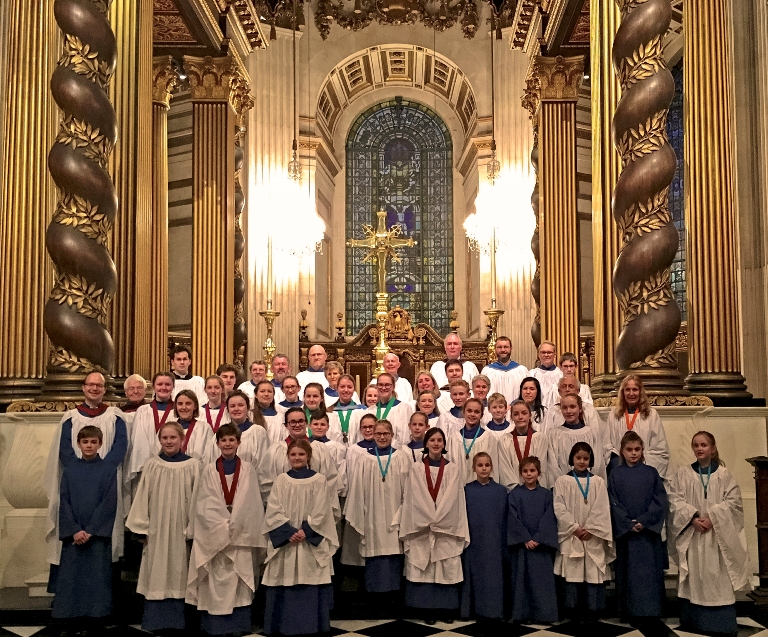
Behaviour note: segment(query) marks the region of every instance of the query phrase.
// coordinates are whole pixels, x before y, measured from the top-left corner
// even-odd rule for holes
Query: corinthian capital
[[[533,74],[540,84],[540,97],[542,101],[577,101],[579,86],[584,75],[585,55],[569,57],[557,56],[553,57],[537,56],[533,68]]]
[[[153,59],[153,87],[152,91],[153,103],[161,104],[168,108],[170,104],[171,94],[179,82],[179,78],[177,70],[173,64],[173,60],[171,56],[158,56]]]

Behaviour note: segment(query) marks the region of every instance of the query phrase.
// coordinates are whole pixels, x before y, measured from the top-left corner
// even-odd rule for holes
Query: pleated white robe
[[[400,526],[400,537],[403,542],[405,558],[405,576],[408,581],[418,583],[454,584],[464,581],[460,555],[468,545],[470,540],[461,467],[451,462],[445,465],[443,479],[435,502],[431,498],[427,485],[424,462],[412,464],[406,483],[401,514],[396,520]],[[439,467],[429,467],[433,482],[436,485]]]
[[[642,414],[638,414],[632,430],[640,436],[644,444],[644,452],[645,463],[656,469],[662,479],[667,480],[669,471],[670,452],[663,425],[657,411],[652,406],[646,419]],[[610,435],[613,452],[620,456],[620,445],[622,437],[628,431],[624,415],[616,419],[612,409],[607,418],[606,426]]]
[[[609,564],[615,559],[615,548],[613,543],[609,500],[605,481],[597,475],[591,475],[589,490],[586,503],[574,477],[569,475],[563,475],[558,478],[554,486],[554,509],[558,525],[559,549],[555,560],[554,571],[568,582],[579,583],[600,584],[610,578]],[[590,532],[594,536],[588,541],[579,540],[573,533],[579,526]],[[580,478],[582,488],[586,488],[586,478]]]
[[[367,413],[371,413],[375,416],[380,413],[382,419],[386,419],[392,424],[394,432],[394,440],[393,444],[398,447],[407,443],[410,439],[410,433],[408,425],[413,409],[408,403],[403,402],[399,402],[392,407],[386,417],[384,414],[386,407],[379,408],[375,405],[367,410]]]
[[[125,526],[134,533],[148,537],[143,549],[137,588],[137,592],[149,600],[184,599],[186,594],[189,556],[185,534],[194,506],[193,494],[201,471],[200,461],[193,458],[179,462],[167,462],[156,456],[146,462]]]
[[[350,523],[344,524],[343,534],[343,538],[338,538],[341,540],[341,555],[340,560],[342,564],[353,566],[365,566],[365,560],[360,551],[360,535]],[[368,457],[368,451],[355,443],[348,447],[345,461],[347,474],[348,486],[348,491],[356,488],[353,483],[362,475],[357,469],[357,465]]]
[[[529,375],[535,378],[539,381],[541,392],[541,399],[542,403],[545,407],[549,407],[553,404],[559,402],[559,396],[557,393],[557,386],[563,375],[562,371],[558,366],[553,370],[546,370],[539,367],[529,370]],[[553,387],[555,388],[555,400],[551,403],[552,396],[550,392]]]
[[[318,446],[323,446],[324,451],[329,453],[336,467],[338,478],[337,484],[339,497],[342,498],[347,496],[348,480],[346,465],[347,448],[341,443],[329,439],[328,442],[320,442],[315,440],[311,440],[311,444],[313,451],[313,459]]]
[[[570,453],[574,445],[578,442],[586,442],[592,447],[594,455],[594,467],[590,470],[605,481],[607,479],[606,470],[606,462],[610,455],[611,446],[609,441],[603,434],[601,429],[588,425],[580,429],[571,429],[562,424],[549,430],[546,435],[549,441],[549,456],[550,480],[555,480],[570,471],[571,467],[568,462]]]
[[[546,433],[550,430],[564,423],[564,418],[560,409],[559,404],[553,405],[546,410],[543,422],[535,428],[541,432]],[[605,423],[597,412],[592,404],[584,403],[583,406],[584,422],[588,425],[599,429],[606,436],[608,436],[608,431]]]
[[[391,462],[386,474],[386,479],[382,480],[381,470],[375,456],[368,454],[355,463],[355,476],[350,482],[350,488],[345,507],[345,516],[347,521],[361,537],[360,552],[363,557],[371,557],[402,554],[402,547],[399,537],[399,527],[396,521],[402,501],[405,484],[413,462],[399,450],[392,453]],[[387,470],[388,454],[380,458],[383,469]]]
[[[267,429],[259,425],[253,424],[241,434],[240,446],[238,447],[237,454],[242,460],[251,464],[258,474],[262,461],[266,454],[269,446]],[[214,438],[214,458],[216,459],[221,455]]]
[[[508,404],[519,398],[520,394],[520,385],[523,379],[529,375],[528,369],[524,365],[520,365],[507,371],[496,369],[490,366],[484,367],[481,373],[487,376],[491,382],[489,394],[496,393],[500,393],[505,396]]]
[[[134,421],[131,433],[131,441],[126,463],[126,480],[132,480],[140,474],[146,462],[153,457],[158,455],[161,449],[158,434],[155,430],[155,426],[152,405],[148,404],[140,406],[135,413]],[[172,402],[165,409],[170,410],[165,424],[177,421]],[[162,421],[165,412],[158,410],[158,417]]]
[[[183,379],[175,378],[172,393],[172,400],[174,400],[180,391],[187,389],[192,390],[197,396],[199,405],[201,406],[206,403],[208,399],[205,390],[205,381],[202,377],[193,375]]]
[[[699,474],[689,464],[680,468],[671,476],[668,495],[670,508],[667,523],[668,542],[677,559],[679,569],[678,596],[700,606],[722,606],[736,603],[734,591],[750,589],[749,561],[744,526],[743,506],[740,489],[731,472],[721,465],[710,476],[706,499]],[[709,516],[713,525],[712,530],[703,534],[696,531],[690,523],[697,512],[702,517]]]
[[[186,591],[186,602],[213,615],[229,615],[236,608],[250,605],[258,583],[256,568],[263,558],[263,543],[260,531],[264,517],[263,507],[253,505],[259,498],[257,474],[248,462],[242,462],[231,514],[227,508],[220,478],[215,464],[209,464],[202,469],[196,496],[196,502],[186,536],[193,540]],[[227,479],[230,486],[233,476],[229,475]]]
[[[497,481],[509,490],[524,482],[520,473],[519,460],[515,449],[513,433],[505,433],[499,440],[499,454],[501,462],[502,473],[498,475]],[[539,484],[546,488],[552,488],[556,479],[550,466],[552,462],[549,440],[545,434],[534,431],[531,440],[531,444],[528,456],[536,456],[541,464],[541,473],[539,477]],[[521,454],[525,457],[526,437],[520,435],[517,439]]]
[[[198,420],[205,422],[210,426],[212,431],[215,426],[221,410],[224,410],[219,425],[227,424],[231,422],[230,416],[225,404],[222,402],[218,408],[213,408],[209,407],[210,415],[210,422],[208,419],[208,415],[203,404],[200,408],[200,415]]]
[[[491,457],[495,471],[493,475],[497,475],[496,470],[501,470],[501,463],[499,458],[497,438],[488,432],[483,425],[480,425],[482,433],[476,437],[473,445],[473,439],[465,439],[461,430],[447,434],[446,446],[447,458],[460,469],[465,485],[475,480],[476,476],[473,470],[473,462],[475,454],[482,452],[488,453]],[[471,450],[467,451],[471,445]]]
[[[281,473],[275,480],[268,500],[266,512],[260,531],[262,535],[261,543],[267,547],[266,566],[262,580],[263,585],[271,586],[315,585],[330,584],[333,571],[332,558],[339,546],[332,505],[336,490],[329,486],[324,476],[319,473],[304,479],[293,478],[286,473]],[[316,547],[306,541],[298,543],[290,543],[275,549],[268,534],[286,523],[299,530],[305,520],[316,533],[324,537]]]
[[[433,363],[430,369],[430,372],[435,379],[438,388],[441,388],[449,384],[449,382],[445,370],[445,361],[438,361]],[[467,360],[462,360],[463,372],[462,379],[471,384],[472,379],[478,375],[478,370],[474,362]]]

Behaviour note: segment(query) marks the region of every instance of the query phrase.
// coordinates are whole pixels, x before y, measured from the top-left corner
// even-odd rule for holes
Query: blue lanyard
[[[375,453],[378,463],[380,472],[382,476],[382,482],[384,482],[389,469],[392,457],[392,448],[390,447],[386,469],[383,466],[381,461],[378,446],[377,444],[375,448]]]
[[[477,424],[477,430],[474,435],[471,443],[468,449],[466,446],[464,433],[460,432],[462,440],[462,445],[464,449],[465,453],[465,459],[469,459],[470,453],[479,435],[481,428],[480,423]],[[464,428],[466,431],[466,424]]]
[[[574,477],[576,481],[577,485],[583,496],[584,502],[586,505],[588,502],[588,496],[590,485],[590,475],[588,472],[586,483],[586,491],[582,486],[579,480],[579,478],[574,472]]]
[[[707,499],[708,488],[711,478],[711,462],[707,469],[707,480],[705,484],[702,473],[700,465],[698,468],[698,472],[699,476],[704,492],[704,498]]]

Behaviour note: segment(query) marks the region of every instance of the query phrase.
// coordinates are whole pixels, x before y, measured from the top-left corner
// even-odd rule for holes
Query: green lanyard
[[[392,457],[392,448],[390,447],[388,459],[387,464],[385,469],[382,464],[378,448],[378,444],[375,447],[375,453],[378,463],[380,472],[382,476],[382,482],[384,482],[389,469]]]
[[[346,443],[348,439],[349,426],[351,415],[353,408],[341,410],[337,412],[339,419],[342,432],[343,436],[344,443]],[[355,403],[351,403],[351,405],[356,406]]]
[[[707,469],[707,480],[705,484],[700,465],[698,468],[698,472],[699,476],[704,492],[704,498],[707,499],[708,488],[711,478],[711,462]]]
[[[303,407],[303,408],[307,422],[307,434],[308,438],[312,438],[314,436],[313,435],[309,426],[312,420],[311,413],[309,409],[305,407]]]
[[[576,481],[577,485],[583,496],[584,503],[588,505],[588,496],[590,485],[590,476],[589,472],[587,476],[586,487],[586,491],[582,486],[577,475],[576,475],[574,471],[574,477]]]
[[[386,419],[395,401],[395,397],[393,395],[388,402],[382,416],[381,411],[381,407],[380,403],[377,403],[377,409],[376,416],[378,420]]]
[[[469,448],[466,447],[465,438],[464,434],[460,430],[460,434],[462,438],[462,443],[465,453],[465,459],[469,460],[469,456],[476,441],[480,433],[481,428],[480,423],[477,424],[477,430],[474,435],[470,444]],[[464,428],[466,431],[466,426]]]

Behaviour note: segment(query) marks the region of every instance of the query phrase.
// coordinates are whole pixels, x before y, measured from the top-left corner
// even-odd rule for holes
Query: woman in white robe
[[[333,409],[328,412],[329,418],[329,428],[328,437],[333,440],[342,444],[347,447],[356,443],[360,440],[359,431],[359,421],[365,410],[365,406],[359,404],[359,399],[355,391],[355,381],[353,377],[347,374],[342,374],[338,380],[337,387],[338,399],[333,405]]]
[[[262,527],[262,541],[267,547],[266,566],[261,583],[266,587],[264,631],[267,635],[277,633],[285,635],[326,633],[330,631],[330,610],[333,604],[332,573],[332,558],[338,547],[338,542],[332,504],[335,494],[323,475],[312,470],[313,449],[306,439],[293,440],[287,452],[290,469],[276,478],[268,500],[266,513]]]
[[[275,401],[275,388],[271,381],[263,380],[256,383],[254,397],[251,402],[252,408],[251,417],[253,424],[260,427],[267,433],[269,444],[279,441],[281,436],[284,438],[283,417],[276,408]]]
[[[210,635],[223,635],[251,631],[251,605],[258,582],[257,568],[263,557],[263,546],[260,533],[264,515],[263,507],[253,505],[259,498],[258,476],[252,466],[236,456],[241,434],[236,426],[230,424],[221,426],[216,435],[221,457],[203,468],[198,485],[195,508],[187,532],[188,538],[193,540],[189,566],[186,594],[186,602],[197,607],[201,614],[201,629]]]
[[[162,426],[159,436],[162,452],[145,463],[126,523],[128,530],[142,537],[143,549],[136,592],[145,598],[141,629],[149,632],[170,629],[185,630],[184,603],[187,582],[189,553],[185,533],[194,503],[193,494],[201,469],[201,462],[181,452],[181,444],[184,434],[182,427],[174,422]]]
[[[559,547],[554,566],[555,574],[565,579],[565,607],[578,619],[594,621],[605,606],[605,582],[610,576],[608,565],[615,559],[610,512],[610,506],[606,483],[601,477],[590,472],[596,459],[591,446],[584,442],[577,442],[570,451],[569,464],[574,468],[556,480],[554,487],[554,510],[558,525]]]
[[[392,448],[393,429],[389,421],[378,421],[374,428],[375,448],[355,464],[355,476],[351,483],[345,509],[347,524],[352,526],[360,536],[360,553],[365,559],[365,586],[368,593],[388,593],[400,590],[403,566],[402,559],[402,547],[399,537],[399,528],[395,521],[402,503],[404,485],[412,464],[410,457]]]
[[[200,420],[200,410],[195,393],[191,390],[181,390],[177,395],[174,402],[176,421],[184,429],[185,435],[182,441],[181,451],[188,455],[201,461],[204,466],[213,461],[217,455],[214,443],[216,435],[204,420]]]
[[[543,403],[542,390],[539,379],[533,376],[528,376],[521,381],[520,388],[520,399],[527,403],[531,411],[533,426],[538,431],[542,431],[542,425],[546,417],[547,409]]]
[[[465,503],[463,471],[460,467],[444,458],[445,435],[440,428],[432,428],[425,435],[425,460],[412,465],[406,484],[399,522],[405,557],[406,605],[421,609],[429,624],[434,624],[439,614],[455,614],[459,608],[459,585],[463,580],[461,554],[469,544],[469,534]]]
[[[681,601],[681,629],[687,632],[737,634],[735,591],[750,589],[750,572],[744,526],[743,506],[740,489],[733,475],[720,460],[715,440],[711,433],[700,431],[693,436],[692,447],[697,460],[693,465],[682,466],[671,476],[669,492],[670,509],[667,524],[667,535],[672,555],[676,554],[679,570],[678,595]]]
[[[408,423],[413,410],[410,404],[398,400],[394,394],[395,381],[393,375],[383,372],[377,379],[378,402],[367,410],[375,415],[377,420],[388,420],[393,426],[395,438],[394,445],[398,448],[409,441]]]
[[[606,425],[610,438],[612,453],[616,455],[616,462],[620,452],[622,436],[629,430],[635,431],[643,441],[645,463],[656,469],[663,480],[668,480],[670,452],[663,425],[658,413],[650,404],[641,380],[636,374],[629,374],[622,380],[618,393],[618,404],[608,415]]]
[[[213,375],[206,378],[205,383],[205,390],[208,400],[201,408],[201,416],[211,428],[215,435],[221,425],[230,422],[230,418],[224,400],[226,394],[223,380],[218,375]]]
[[[447,434],[447,458],[460,469],[465,484],[472,482],[476,479],[473,469],[474,455],[482,451],[489,454],[495,467],[500,468],[502,463],[499,458],[497,437],[486,430],[481,423],[483,412],[483,405],[481,401],[475,398],[470,398],[463,406],[464,425],[457,431]]]

